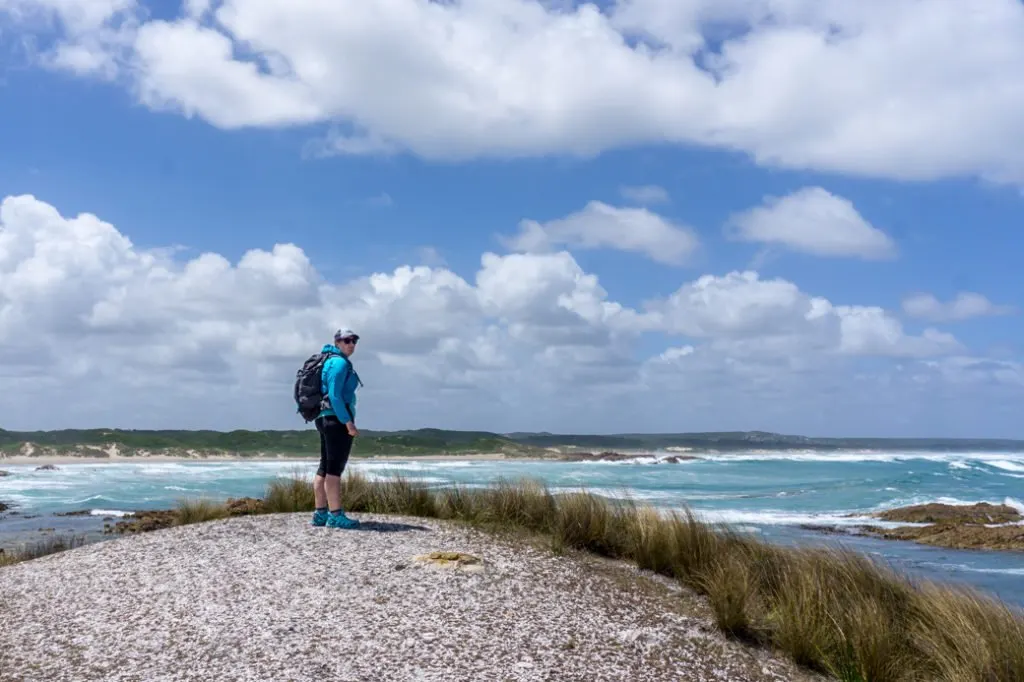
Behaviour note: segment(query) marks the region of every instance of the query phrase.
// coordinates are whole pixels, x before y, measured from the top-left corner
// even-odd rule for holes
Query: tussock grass
[[[315,504],[313,489],[311,480],[306,479],[296,472],[289,478],[278,478],[273,480],[268,484],[263,500],[265,513],[290,513],[306,511],[313,511]]]
[[[184,525],[226,518],[229,514],[223,503],[204,499],[180,499],[177,505],[174,525]]]
[[[674,579],[706,596],[718,627],[728,636],[779,650],[806,667],[848,682],[915,682],[922,679],[955,682],[996,682],[1024,679],[1024,613],[994,599],[957,586],[915,582],[869,557],[844,549],[778,547],[741,534],[728,527],[702,521],[690,511],[663,513],[627,499],[612,501],[585,491],[554,495],[540,481],[503,479],[486,488],[433,488],[399,478],[373,482],[351,472],[342,479],[343,506],[350,511],[421,516],[464,522],[489,531],[537,534],[546,538],[553,550],[571,548],[633,563]],[[273,481],[269,487],[264,511],[312,511],[311,483],[297,478]]]

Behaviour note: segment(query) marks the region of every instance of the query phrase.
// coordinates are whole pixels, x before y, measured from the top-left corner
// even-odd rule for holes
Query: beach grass
[[[229,514],[223,503],[206,499],[180,499],[177,505],[174,525],[186,525],[226,518]]]
[[[689,511],[662,512],[626,499],[613,501],[584,491],[553,495],[540,481],[503,479],[486,488],[432,487],[399,478],[374,482],[351,472],[342,479],[342,504],[346,511],[408,515],[457,521],[494,532],[527,532],[541,536],[553,550],[574,549],[628,562],[674,579],[706,596],[718,626],[725,634],[748,643],[778,650],[810,669],[847,682],[904,682],[923,680],[995,682],[1024,679],[1024,612],[969,588],[910,579],[885,564],[857,552],[839,548],[789,548],[768,544],[724,525],[705,522]],[[264,502],[264,512],[313,510],[311,483],[298,477],[270,482]]]

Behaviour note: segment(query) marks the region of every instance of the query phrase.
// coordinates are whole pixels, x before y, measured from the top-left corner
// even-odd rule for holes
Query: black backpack
[[[325,352],[319,352],[310,356],[296,373],[293,396],[297,406],[297,412],[307,423],[316,419],[324,405],[325,397],[321,390],[323,366],[328,358],[335,353]],[[347,375],[353,371],[351,360],[346,362],[346,374],[342,381],[347,380]]]

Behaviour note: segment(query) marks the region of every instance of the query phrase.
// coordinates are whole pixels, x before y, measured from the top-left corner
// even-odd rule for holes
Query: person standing
[[[334,344],[325,344],[321,352],[329,354],[321,372],[321,389],[324,397],[315,424],[320,436],[320,462],[314,480],[315,509],[311,525],[348,529],[357,527],[360,522],[346,516],[341,508],[340,493],[340,478],[347,464],[354,439],[359,434],[355,423],[356,403],[356,388],[362,384],[352,365],[351,359],[360,337],[350,329],[340,329],[334,333]]]

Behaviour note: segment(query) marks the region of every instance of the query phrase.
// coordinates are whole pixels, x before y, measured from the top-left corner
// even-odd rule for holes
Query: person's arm
[[[354,416],[350,408],[346,389],[349,361],[342,357],[333,361],[335,370],[331,375],[331,381],[329,385],[331,404],[339,420],[347,426],[350,434],[355,436],[355,429]]]
[[[331,407],[337,415],[338,419],[344,422],[347,418],[342,392],[343,390],[343,379],[347,362],[344,358],[338,357],[332,357],[327,360],[325,383],[326,393],[330,403]]]

